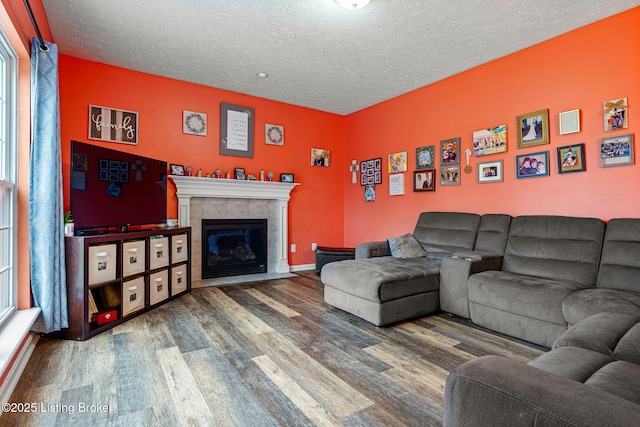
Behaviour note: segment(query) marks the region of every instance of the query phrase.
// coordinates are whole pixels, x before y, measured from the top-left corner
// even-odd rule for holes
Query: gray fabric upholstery
[[[572,347],[577,347],[606,355],[619,360],[623,360],[640,365],[640,315],[613,313],[598,313],[572,326],[555,341],[553,348]]]
[[[469,213],[447,212],[422,212],[419,217],[413,233],[414,237],[420,242],[427,252],[452,252],[465,249],[470,250],[474,248],[477,233],[480,220],[480,215]]]
[[[405,235],[394,238],[388,238],[387,240],[391,256],[401,258],[413,258],[426,257],[427,253],[416,239],[410,233],[406,233]]]
[[[569,295],[563,300],[562,307],[564,317],[571,326],[595,314],[605,312],[610,312],[632,314],[636,314],[640,315],[640,293],[599,288],[601,289],[587,289],[574,292]]]
[[[375,242],[368,242],[362,243],[356,246],[355,259],[363,259],[375,257],[385,256],[389,256],[390,254],[387,241],[377,241]]]
[[[323,268],[321,272],[321,280],[325,285],[366,300],[378,303],[425,292],[439,291],[439,265],[433,261],[423,258],[404,259],[391,257],[377,257],[363,260],[349,260],[327,264]]]
[[[504,255],[505,248],[512,216],[500,214],[486,214],[481,217],[475,244],[474,250],[478,252],[483,252],[501,255]]]
[[[552,351],[545,353],[527,364],[551,373],[583,383],[589,379],[594,373],[606,365],[615,361],[613,357],[586,349],[577,347],[561,347]]]
[[[515,337],[546,347],[551,347],[557,337],[558,337],[567,330],[567,326],[546,321],[527,317],[517,313],[506,312],[498,309],[484,306],[475,303],[470,300],[469,305],[470,317],[474,323],[499,332]]]
[[[605,366],[593,374],[585,383],[585,385],[601,390],[636,404],[640,406],[640,366],[635,364],[624,361],[615,361]],[[640,417],[636,421],[636,425],[640,424]]]
[[[613,219],[608,222],[604,239],[600,268],[597,279],[597,287],[602,288],[634,291],[640,293],[640,250],[640,219]]]
[[[439,310],[439,300],[437,291],[420,293],[397,299],[380,303],[373,302],[347,293],[341,290],[333,288],[329,286],[325,286],[324,291],[325,302],[332,306],[345,311],[378,326],[386,325],[407,319],[435,312]]]
[[[487,270],[499,270],[502,262],[502,257],[497,255],[470,251],[468,252],[456,252],[453,257],[444,258],[441,265],[440,274],[440,304],[443,311],[467,318],[470,318],[469,305],[468,288],[467,284],[469,276],[476,273]]]
[[[580,283],[586,287],[595,287],[605,226],[604,222],[598,219],[554,216],[520,216],[512,219],[508,237],[502,270],[508,272],[556,280],[563,280]]]
[[[470,276],[468,283],[469,300],[477,304],[507,312],[519,314],[526,317],[563,325],[567,324],[562,312],[562,301],[571,293],[583,287],[580,283],[530,276],[525,276],[503,271],[486,271]]]
[[[484,356],[461,365],[454,369],[446,381],[445,394],[444,427],[549,426],[615,427],[620,426],[636,426],[640,417],[640,406],[627,399],[614,395],[597,386],[588,386],[577,381],[526,365],[520,362],[497,356]],[[640,383],[634,376],[636,384]]]

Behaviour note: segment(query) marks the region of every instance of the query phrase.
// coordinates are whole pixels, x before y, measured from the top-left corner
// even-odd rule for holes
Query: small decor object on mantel
[[[113,109],[112,108],[90,105],[89,108],[89,139],[137,145],[138,143],[137,139],[138,113],[130,111]]]
[[[294,181],[294,174],[290,173],[284,173],[280,174],[280,182],[291,183],[295,182]]]
[[[473,136],[474,156],[480,156],[499,153],[507,151],[507,125],[501,125],[496,127],[481,130],[473,132]]]
[[[245,180],[245,172],[244,168],[235,168],[235,178],[238,180]]]
[[[548,117],[548,110],[545,109],[518,116],[516,122],[518,133],[518,148],[526,148],[534,146],[549,144]]]
[[[265,143],[271,145],[284,146],[284,126],[277,125],[271,124],[265,124]]]
[[[274,176],[275,176],[273,172],[271,172],[271,171],[267,173],[267,177],[269,181],[273,181]]]
[[[601,167],[608,167],[630,165],[634,165],[634,157],[633,134],[627,134],[614,137],[602,138],[600,144]]]
[[[186,171],[188,176],[192,176],[193,172],[193,167],[191,166],[187,166]]]
[[[628,127],[627,106],[627,98],[619,98],[619,99],[608,101],[603,103],[604,115],[604,130],[608,132],[622,129]]]
[[[170,164],[170,171],[171,175],[185,176],[185,171],[183,165],[174,164]]]
[[[194,111],[183,110],[183,133],[188,134],[200,136],[207,136],[207,114],[203,113],[193,112]]]

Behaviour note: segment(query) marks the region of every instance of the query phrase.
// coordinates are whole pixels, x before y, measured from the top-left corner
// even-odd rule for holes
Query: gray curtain
[[[29,201],[29,218],[31,271],[31,287],[35,305],[41,309],[41,315],[32,329],[36,332],[48,333],[68,327],[64,240],[64,217],[59,108],[58,65],[58,54],[57,45],[45,41],[48,51],[43,51],[38,40],[33,39],[31,51],[31,76],[32,136],[30,160]]]

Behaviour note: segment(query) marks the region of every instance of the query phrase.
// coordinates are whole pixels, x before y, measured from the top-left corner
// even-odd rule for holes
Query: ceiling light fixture
[[[263,72],[258,72],[257,75],[258,77],[264,79],[262,78],[267,78],[269,75],[267,73]]]
[[[370,1],[371,0],[336,0],[341,6],[347,9],[352,9],[352,10],[361,8],[367,5]]]

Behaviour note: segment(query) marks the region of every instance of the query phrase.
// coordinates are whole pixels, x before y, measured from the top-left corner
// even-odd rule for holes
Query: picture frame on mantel
[[[254,144],[255,114],[253,108],[221,102],[220,137],[220,154],[223,155],[248,158],[254,158]]]

